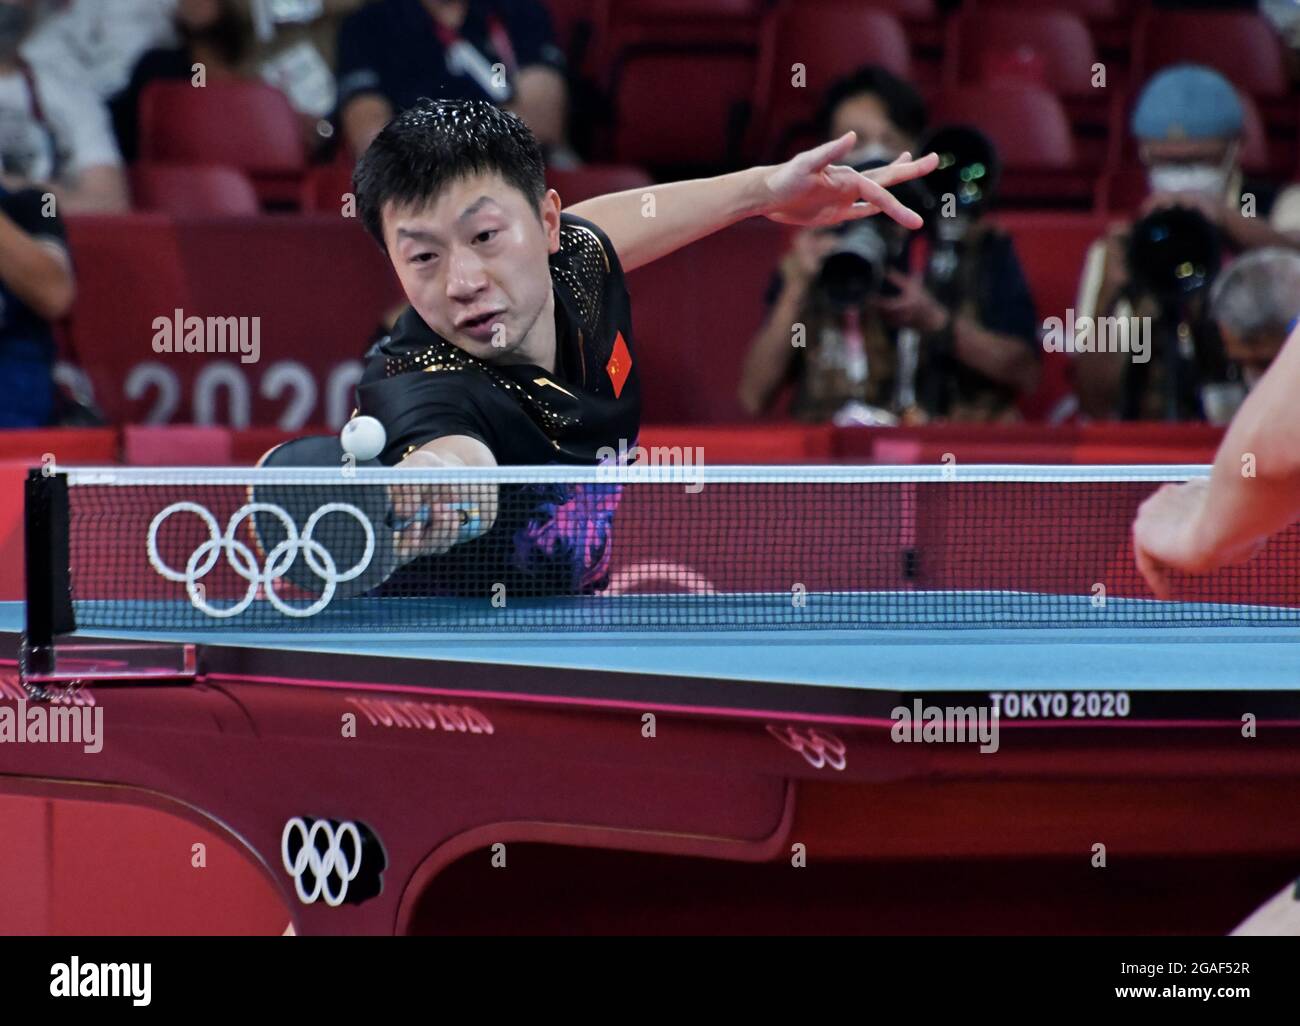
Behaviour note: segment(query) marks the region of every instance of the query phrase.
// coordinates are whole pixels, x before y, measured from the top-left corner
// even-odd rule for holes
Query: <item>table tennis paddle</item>
[[[292,522],[300,540],[297,545],[284,545],[291,533],[283,517],[273,510],[257,510],[252,517],[256,541],[271,571],[284,567],[283,578],[310,593],[321,594],[332,579],[336,586],[334,597],[345,598],[363,594],[382,584],[399,565],[394,546],[396,533],[418,520],[398,522],[387,485],[358,483],[343,476],[345,454],[338,436],[310,436],[286,442],[268,451],[258,462],[259,468],[336,468],[340,480],[329,484],[258,483],[250,491],[250,502],[278,507]],[[357,467],[382,467],[378,460],[357,461]],[[303,543],[310,526],[311,545]],[[427,507],[419,512],[428,517]]]

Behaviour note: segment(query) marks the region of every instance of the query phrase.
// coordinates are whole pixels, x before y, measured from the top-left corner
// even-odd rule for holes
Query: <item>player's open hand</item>
[[[890,164],[863,173],[836,163],[852,151],[856,143],[856,133],[848,132],[838,139],[804,152],[768,170],[765,182],[769,198],[762,212],[770,219],[787,224],[825,226],[882,213],[908,228],[917,229],[923,225],[922,217],[887,192],[888,187],[926,175],[936,168],[939,156],[933,153],[915,160],[906,152]]]

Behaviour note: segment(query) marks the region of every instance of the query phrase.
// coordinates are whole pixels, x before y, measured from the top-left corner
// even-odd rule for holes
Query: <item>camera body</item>
[[[1152,296],[1163,305],[1176,304],[1202,291],[1212,283],[1220,268],[1222,260],[1222,244],[1219,230],[1197,210],[1177,205],[1156,210],[1135,223],[1128,239],[1127,260],[1130,275],[1138,292]]]
[[[1126,257],[1130,280],[1129,292],[1135,303],[1152,303],[1157,312],[1151,323],[1155,357],[1151,363],[1126,365],[1120,412],[1128,420],[1157,414],[1153,402],[1159,403],[1159,415],[1167,420],[1216,419],[1217,395],[1232,373],[1217,328],[1208,314],[1208,291],[1221,267],[1223,243],[1220,230],[1196,209],[1179,206],[1160,207],[1133,224],[1127,244]]]
[[[887,237],[869,218],[842,223],[828,230],[836,239],[834,246],[824,257],[814,285],[834,307],[840,308],[860,305],[871,295],[896,293],[897,289],[887,279],[887,271],[900,263],[906,244]]]
[[[887,218],[869,217],[843,222],[824,231],[835,236],[835,244],[823,259],[813,286],[834,308],[856,307],[873,295],[893,296],[898,294],[898,288],[887,279],[888,270],[905,270],[913,234]],[[928,191],[910,182],[889,189],[890,193],[907,205],[919,211],[925,210],[931,201]],[[885,166],[888,161],[872,160],[853,165],[855,170],[862,172]]]

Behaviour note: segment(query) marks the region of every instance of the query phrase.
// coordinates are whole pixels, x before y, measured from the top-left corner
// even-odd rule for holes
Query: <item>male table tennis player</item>
[[[625,273],[749,216],[796,225],[828,225],[881,212],[914,230],[922,219],[887,192],[885,187],[926,174],[938,164],[935,154],[914,161],[906,153],[889,166],[862,173],[836,163],[856,145],[853,132],[777,165],[607,195],[561,210],[561,196],[545,187],[540,149],[523,122],[484,101],[425,101],[389,122],[360,160],[354,180],[359,216],[390,258],[410,304],[390,336],[371,351],[358,392],[359,414],[380,420],[386,438],[380,461],[398,467],[463,467],[560,463],[595,466],[602,451],[634,448],[640,421],[640,390]],[[434,555],[448,562],[436,576],[474,594],[500,570],[483,545],[508,533],[513,571],[540,593],[593,591],[603,586],[608,559],[608,529],[618,497],[617,487],[552,487],[498,492],[476,484],[451,495],[447,489],[400,489],[393,502],[402,521],[426,507],[435,515],[400,532],[396,550],[402,560]],[[708,345],[708,340],[680,339],[678,345]],[[434,579],[427,566],[414,583]]]
[[[1162,487],[1141,505],[1133,527],[1134,543],[1139,568],[1157,597],[1169,597],[1169,572],[1204,573],[1248,559],[1268,537],[1300,518],[1300,405],[1294,397],[1300,385],[1300,330],[1295,328],[1272,365],[1247,397],[1232,422],[1219,449],[1210,478]],[[1297,879],[1234,930],[1238,934],[1300,934],[1300,883]]]

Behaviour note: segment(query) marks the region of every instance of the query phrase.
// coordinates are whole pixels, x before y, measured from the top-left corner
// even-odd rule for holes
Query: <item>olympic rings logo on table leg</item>
[[[349,822],[335,824],[325,819],[318,819],[308,823],[304,818],[295,816],[287,821],[282,833],[281,851],[284,868],[294,879],[296,893],[303,904],[311,904],[323,897],[328,906],[337,907],[345,901],[349,885],[360,874],[362,861],[362,835],[356,824]],[[340,881],[336,894],[330,886],[330,877],[335,877]],[[321,840],[324,844],[323,851],[316,846]],[[304,882],[310,879],[310,890]]]
[[[799,754],[815,769],[821,769],[828,766],[835,771],[843,771],[847,765],[847,748],[843,741],[831,733],[817,728],[799,729],[789,725],[779,726],[769,724],[766,728],[768,733],[793,751]]]
[[[270,503],[247,503],[232,515],[223,533],[212,511],[197,503],[182,501],[168,506],[154,517],[148,531],[147,551],[151,566],[167,580],[184,584],[193,607],[214,618],[230,618],[243,612],[254,600],[261,585],[267,600],[285,616],[308,617],[321,612],[331,601],[338,586],[361,575],[371,563],[376,546],[374,529],[366,515],[354,505],[339,502],[327,503],[314,511],[300,534],[292,517],[282,508]],[[330,552],[312,536],[321,519],[332,512],[352,515],[360,524],[365,535],[365,549],[355,565],[341,574]],[[158,550],[158,531],[167,519],[177,513],[193,513],[208,529],[209,536],[190,556],[182,573],[166,563]],[[308,567],[325,583],[320,597],[308,606],[291,606],[277,594],[272,584],[286,574],[301,550]],[[223,551],[234,573],[249,583],[244,596],[232,606],[222,608],[210,604],[198,583],[213,569]],[[276,516],[287,536],[267,553],[266,569],[260,569],[256,553],[235,535],[243,521],[258,512]]]

